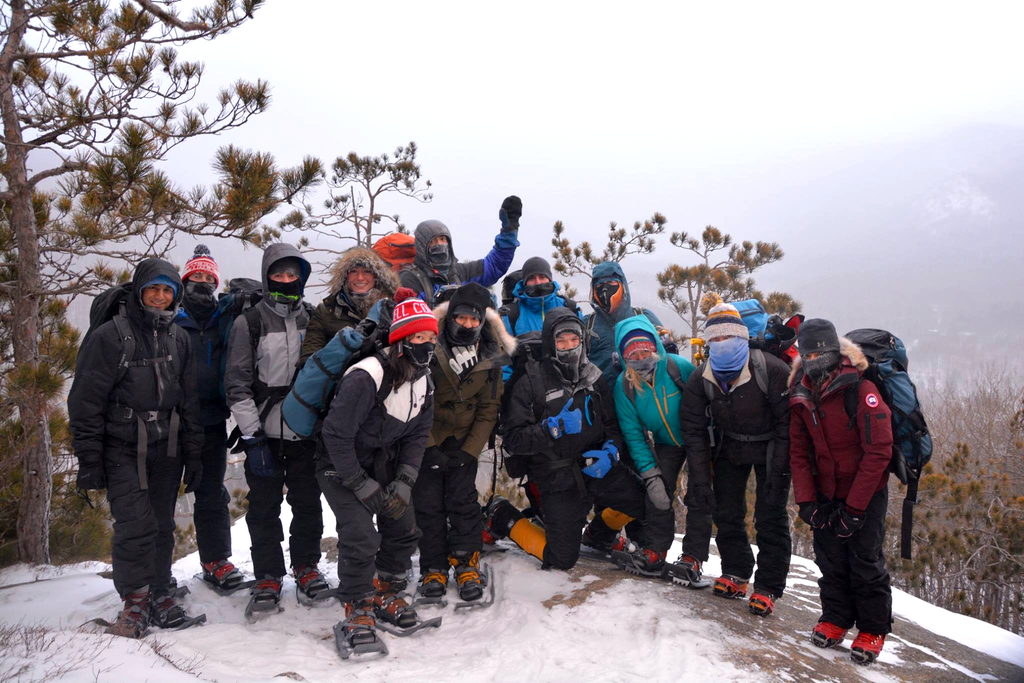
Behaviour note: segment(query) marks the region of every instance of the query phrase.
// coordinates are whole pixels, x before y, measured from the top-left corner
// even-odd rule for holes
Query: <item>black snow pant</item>
[[[722,573],[746,579],[753,573],[755,561],[746,530],[746,499],[747,483],[752,468],[756,479],[754,521],[758,549],[757,571],[754,575],[754,589],[778,599],[784,593],[792,549],[788,512],[785,505],[770,505],[765,494],[766,480],[766,469],[765,465],[734,464],[725,455],[719,455],[714,464],[714,490],[716,502],[714,521],[717,531],[716,540],[722,563]]]
[[[335,515],[339,555],[338,568],[339,584],[338,593],[342,602],[354,602],[374,593],[373,581],[375,570],[385,575],[402,576],[411,568],[411,558],[416,548],[420,533],[417,527],[413,506],[409,506],[401,517],[393,520],[385,515],[377,515],[375,528],[373,515],[337,477],[320,472],[317,476],[325,496]]]
[[[475,481],[478,468],[477,459],[467,456],[451,456],[436,448],[428,448],[425,453],[413,494],[416,523],[422,534],[419,540],[420,567],[423,572],[448,569],[448,556],[455,551],[481,551],[483,523]]]
[[[572,466],[560,468],[546,473],[531,473],[530,480],[538,483],[543,504],[546,541],[543,560],[543,568],[570,569],[575,565],[579,557],[583,527],[591,507],[599,509],[610,508],[635,518],[640,518],[643,512],[645,495],[639,481],[627,468],[617,464],[604,478],[598,479],[585,476],[580,470]],[[611,541],[616,532],[609,529],[610,535],[606,540]],[[595,532],[595,525],[591,525],[591,532]]]
[[[874,494],[865,512],[865,524],[848,539],[839,539],[828,529],[814,531],[813,541],[816,562],[823,575],[818,581],[822,606],[822,619],[843,628],[855,626],[861,631],[873,634],[888,634],[891,630],[892,618],[890,576],[887,570],[883,550],[888,491],[884,489]]]
[[[205,427],[202,454],[202,478],[196,491],[193,515],[200,560],[204,563],[227,559],[231,553],[231,521],[228,509],[230,497],[224,483],[227,459],[225,423]]]
[[[284,537],[280,516],[285,487],[287,487],[287,501],[293,514],[289,530],[289,547],[291,566],[314,565],[320,560],[320,541],[324,530],[319,485],[315,476],[314,442],[306,440],[294,441],[269,439],[268,443],[273,452],[279,455],[280,472],[273,476],[265,477],[254,474],[246,460],[245,473],[249,488],[246,521],[250,533],[254,575],[258,578],[270,577],[279,578],[286,574],[282,544]]]
[[[104,467],[107,478],[107,497],[113,519],[112,560],[114,586],[121,597],[146,586],[156,594],[166,589],[171,580],[171,567],[175,528],[174,511],[184,464],[180,457],[168,457],[166,440],[149,446],[146,461],[148,489],[140,488],[136,444],[108,444],[104,451]]]
[[[658,552],[668,552],[675,535],[675,518],[673,509],[659,511],[645,494],[645,526],[647,537],[647,547]],[[686,529],[682,550],[684,555],[689,555],[703,562],[707,560],[712,521],[711,513],[707,512],[688,510],[685,521]],[[657,465],[661,471],[664,484],[670,500],[674,500],[678,485],[679,476],[686,458],[686,448],[663,444],[657,444],[654,452]]]

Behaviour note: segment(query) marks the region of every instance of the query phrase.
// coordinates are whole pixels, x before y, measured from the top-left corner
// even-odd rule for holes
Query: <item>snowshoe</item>
[[[331,599],[337,596],[336,591],[329,584],[316,566],[301,565],[293,568],[296,584],[296,596],[299,603],[305,606],[321,606],[331,604]]]
[[[424,570],[421,574],[420,581],[416,591],[416,597],[412,606],[431,605],[446,606],[448,602],[445,598],[447,590],[448,578],[448,570]]]
[[[246,587],[253,585],[253,581],[246,582],[241,572],[227,559],[204,563],[202,563],[202,572],[200,578],[209,586],[222,595],[230,594]]]
[[[749,583],[746,579],[730,575],[722,575],[714,581],[713,588],[714,595],[725,598],[740,599],[745,598]]]
[[[666,572],[665,553],[647,549],[639,549],[631,543],[626,550],[611,550],[612,559],[618,567],[628,573],[651,578],[665,578]]]
[[[150,616],[150,594],[148,590],[127,594],[124,599],[124,607],[113,624],[102,619],[94,619],[93,622],[106,627],[105,632],[109,634],[136,639],[144,637],[148,631]]]
[[[345,619],[337,623],[333,628],[336,648],[341,659],[347,660],[354,655],[361,658],[371,655],[382,657],[389,655],[389,651],[386,645],[376,632],[376,621],[374,615],[374,607],[371,598],[356,602],[345,603]]]
[[[876,661],[884,645],[886,636],[883,634],[877,635],[861,631],[858,633],[851,646],[851,659],[855,662],[862,665],[867,665]]]
[[[767,593],[755,591],[749,599],[748,608],[751,613],[758,616],[766,617],[773,613],[775,604],[773,596]]]
[[[279,578],[268,577],[257,581],[250,590],[250,598],[244,613],[247,620],[252,623],[263,617],[281,612],[283,609],[280,605],[281,582]]]
[[[378,573],[374,580],[375,593],[372,602],[378,628],[393,635],[401,637],[408,636],[424,628],[440,626],[442,617],[437,617],[422,622],[414,608],[402,597],[407,585],[406,577]]]
[[[827,621],[819,621],[812,631],[812,643],[819,648],[830,648],[842,642],[846,636],[847,630]]]
[[[482,564],[478,568],[480,581],[484,589],[481,595],[475,599],[471,600],[465,600],[455,603],[455,611],[466,609],[483,608],[491,607],[494,604],[496,587],[489,566]],[[460,588],[460,598],[464,597]]]
[[[701,566],[701,562],[688,555],[682,555],[673,563],[666,564],[666,570],[673,583],[695,589],[700,589],[709,587],[712,583],[710,579],[702,575]]]
[[[179,630],[206,622],[205,614],[194,617],[188,616],[183,606],[179,604],[173,593],[168,592],[152,595],[149,604],[149,614],[150,624],[159,628],[167,630]]]

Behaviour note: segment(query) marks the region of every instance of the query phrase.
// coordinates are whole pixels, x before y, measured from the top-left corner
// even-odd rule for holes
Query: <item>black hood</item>
[[[430,263],[428,255],[428,246],[431,240],[438,236],[444,236],[448,238],[448,248],[452,267],[458,262],[454,253],[450,231],[444,223],[435,219],[420,222],[414,231],[415,245],[415,253],[414,264],[426,273],[433,274],[434,270]]]
[[[128,315],[151,326],[157,317],[143,306],[141,299],[142,290],[145,285],[160,276],[165,276],[177,285],[174,300],[169,310],[173,313],[180,305],[183,294],[183,286],[177,270],[173,265],[163,259],[155,258],[148,258],[138,264],[133,274],[132,281],[132,294],[128,301]]]
[[[556,307],[547,312],[544,321],[542,329],[542,348],[545,354],[549,358],[553,358],[555,354],[554,330],[566,321],[574,321],[579,328],[581,339],[584,344],[584,349],[586,349],[586,340],[584,339],[585,331],[582,323],[576,314],[567,308],[563,307]]]
[[[273,243],[266,248],[263,253],[261,275],[264,292],[270,292],[268,273],[273,264],[286,258],[294,258],[299,260],[301,273],[300,280],[304,289],[311,272],[311,265],[293,245],[285,243]]]

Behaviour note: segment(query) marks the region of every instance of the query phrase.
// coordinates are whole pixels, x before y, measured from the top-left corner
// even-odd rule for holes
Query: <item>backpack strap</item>
[[[112,318],[112,320],[121,343],[122,350],[115,373],[115,384],[121,383],[126,373],[130,363],[134,360],[136,345],[135,337],[132,331],[126,315],[122,310]]]
[[[768,386],[768,377],[766,360],[762,351],[758,349],[751,349],[749,353],[750,357],[750,363],[753,370],[753,376],[760,390],[766,397],[769,395]]]
[[[511,330],[511,334],[516,335],[516,325],[520,316],[520,306],[518,300],[509,303],[505,308],[506,309],[505,314],[507,316]]]

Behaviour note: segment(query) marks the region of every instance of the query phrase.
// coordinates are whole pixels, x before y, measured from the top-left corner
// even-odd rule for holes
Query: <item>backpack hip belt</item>
[[[180,418],[177,408],[169,410],[137,411],[127,406],[115,405],[108,409],[107,419],[113,422],[125,424],[135,422],[137,426],[136,441],[136,455],[137,467],[140,489],[148,490],[147,458],[148,454],[148,433],[146,424],[166,420],[170,421],[167,440],[167,456],[171,458],[177,457],[178,441],[178,433],[180,426]]]

